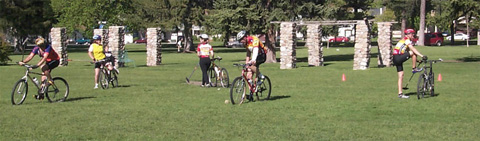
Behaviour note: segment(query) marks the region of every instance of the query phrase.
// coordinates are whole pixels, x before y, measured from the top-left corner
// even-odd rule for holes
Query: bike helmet
[[[40,37],[35,40],[35,44],[38,46],[44,45],[45,41],[45,39],[41,37]]]
[[[242,39],[242,38],[246,36],[246,32],[247,31],[244,30],[240,31],[237,35],[237,39],[238,41]]]
[[[201,33],[200,38],[204,39],[208,39],[209,38],[207,34],[202,34]]]
[[[407,29],[403,32],[406,34],[415,33],[415,30],[413,29]]]
[[[99,35],[94,35],[92,39],[95,40],[101,40],[101,36]]]

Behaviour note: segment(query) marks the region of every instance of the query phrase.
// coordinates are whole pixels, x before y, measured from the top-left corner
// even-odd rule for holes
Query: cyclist
[[[92,39],[93,39],[93,43],[90,46],[88,50],[88,53],[89,57],[96,63],[94,64],[95,72],[94,78],[95,84],[94,89],[97,89],[98,87],[98,81],[100,70],[100,68],[103,64],[100,62],[96,62],[94,61],[99,61],[104,59],[106,58],[105,51],[108,51],[108,47],[106,47],[104,48],[101,44],[101,36],[99,35],[94,35]],[[109,70],[113,70],[113,66],[108,63],[106,64],[105,64]]]
[[[202,71],[202,83],[201,87],[207,87],[210,85],[208,76],[207,71],[211,64],[210,55],[213,59],[214,54],[212,46],[209,43],[209,39],[208,35],[204,34],[203,33],[200,37],[200,39],[201,43],[198,45],[197,50],[197,55],[200,59],[199,63]]]
[[[59,56],[51,46],[52,45],[47,45],[47,43],[45,43],[45,39],[40,37],[35,40],[35,44],[38,46],[35,46],[29,56],[24,60],[20,62],[19,61],[19,65],[23,65],[28,62],[37,54],[41,57],[40,61],[35,65],[32,67],[35,68],[40,67],[42,70],[42,77],[41,79],[42,83],[42,87],[44,86],[43,82],[48,78],[48,80],[51,80],[51,71],[58,66],[60,62],[60,58]],[[40,92],[39,95],[35,95],[33,96],[37,99],[43,99],[44,97],[42,92]]]
[[[247,35],[245,30],[241,30],[237,35],[237,40],[244,44],[246,48],[247,52],[245,61],[247,65],[247,78],[251,83],[252,75],[257,73],[257,77],[262,78],[263,78],[263,75],[261,74],[259,69],[260,65],[266,61],[266,55],[267,51],[265,47],[258,37],[254,36],[249,36]],[[262,83],[262,80],[257,83]]]
[[[413,40],[414,38],[415,30],[411,29],[407,29],[403,32],[405,33],[405,37],[398,42],[394,48],[393,53],[393,62],[396,67],[398,75],[398,97],[401,98],[409,98],[409,96],[404,95],[402,91],[402,85],[404,73],[403,70],[403,63],[411,57],[412,59],[412,73],[414,73],[422,71],[422,68],[416,68],[416,57],[419,56],[426,60],[427,56],[422,55],[413,45],[412,39]]]

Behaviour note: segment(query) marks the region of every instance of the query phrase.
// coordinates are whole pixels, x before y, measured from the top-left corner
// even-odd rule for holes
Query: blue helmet
[[[92,39],[95,40],[101,40],[101,36],[99,35],[94,35]]]

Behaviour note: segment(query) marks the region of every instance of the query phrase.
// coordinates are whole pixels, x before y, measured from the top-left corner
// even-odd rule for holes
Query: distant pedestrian
[[[176,52],[180,53],[181,51],[181,49],[183,46],[182,47],[183,37],[180,37],[177,42],[177,47],[178,51]]]

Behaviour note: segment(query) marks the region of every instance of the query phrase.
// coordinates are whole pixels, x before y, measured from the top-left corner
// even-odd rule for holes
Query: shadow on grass
[[[287,95],[283,95],[281,96],[271,96],[269,100],[268,101],[278,100],[279,99],[289,98],[292,97]]]
[[[417,96],[417,92],[411,92],[404,94],[413,98],[414,97],[415,98],[419,98]],[[428,94],[423,97],[425,98],[430,98],[435,97],[441,95],[438,93],[436,93],[432,96],[431,96]]]
[[[116,88],[121,87],[126,87],[124,88],[131,87],[131,85],[119,85],[117,86],[116,87]]]
[[[466,62],[480,62],[480,56],[468,56],[470,57],[465,57],[457,59],[456,58],[457,61]]]
[[[86,99],[96,98],[97,97],[93,97],[89,96],[91,97],[78,97],[72,98],[68,98],[64,101],[67,102],[74,101]]]

